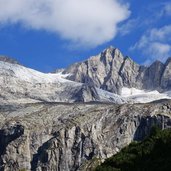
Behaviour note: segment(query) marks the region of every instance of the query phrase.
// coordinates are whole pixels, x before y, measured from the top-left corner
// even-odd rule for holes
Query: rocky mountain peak
[[[161,85],[162,89],[170,90],[171,88],[171,57],[169,58],[168,58],[165,64],[165,68],[164,69],[161,80]]]
[[[111,53],[115,52],[116,49],[118,49],[112,46],[107,47],[109,48],[104,49],[102,53],[107,54],[108,53],[113,54]]]
[[[158,71],[161,67],[162,69],[163,70],[165,66],[166,65],[161,62],[162,61],[157,60],[155,61],[148,67],[151,71],[151,72],[156,73],[156,69]]]
[[[162,65],[163,63],[159,60],[155,60],[152,64],[158,65]]]
[[[0,61],[7,62],[13,64],[18,64],[20,63],[16,60],[12,58],[6,56],[0,55]]]
[[[171,57],[169,57],[166,61],[165,65],[167,65],[171,64]]]
[[[114,47],[110,46],[98,55],[92,57],[85,61],[72,65],[63,72],[71,74],[67,78],[73,81],[80,82],[93,85],[93,86],[115,93],[119,94],[121,87],[133,87],[138,89],[155,90],[164,91],[162,90],[171,89],[171,83],[171,58],[168,59],[165,64],[157,60],[148,67],[140,65],[135,62],[128,56],[124,57],[120,50]]]
[[[104,58],[109,58],[109,57],[113,59],[116,58],[122,58],[123,60],[123,56],[121,52],[118,48],[113,48],[115,47],[111,46],[107,48],[101,53],[101,57]]]

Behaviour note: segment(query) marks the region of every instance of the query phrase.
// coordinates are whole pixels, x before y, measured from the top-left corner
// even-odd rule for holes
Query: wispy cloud
[[[136,32],[138,30],[146,30],[150,27],[153,26],[153,27],[166,18],[170,17],[171,15],[171,3],[167,2],[168,3],[162,2],[156,2],[158,3],[153,3],[149,5],[147,5],[144,9],[144,7],[138,12],[137,13],[135,17],[135,15],[131,15],[129,19],[121,23],[119,28],[119,32],[121,36],[126,36],[124,35],[131,34],[132,32]]]
[[[158,59],[162,61],[165,61],[171,54],[171,46],[169,42],[170,42],[171,38],[171,25],[169,25],[159,28],[154,28],[146,32],[135,45],[130,48],[130,50],[141,50],[141,51],[144,55],[148,55],[148,61],[150,62],[156,59]]]
[[[134,30],[135,30],[136,27],[140,25],[140,19],[138,18],[134,19],[131,19],[126,22],[123,24],[121,24],[121,25],[118,30],[119,30],[120,35],[123,36],[124,36],[130,33]]]
[[[163,5],[162,3],[162,8],[160,12],[159,11],[160,16],[171,16],[171,3],[164,3]]]
[[[114,38],[118,30],[117,24],[129,17],[130,13],[128,5],[121,4],[119,0],[35,0],[0,0],[0,25],[12,24],[19,23],[23,25],[24,27],[34,29],[42,29],[56,33],[65,39],[69,40],[74,43],[83,45],[91,47],[99,45],[109,41]]]

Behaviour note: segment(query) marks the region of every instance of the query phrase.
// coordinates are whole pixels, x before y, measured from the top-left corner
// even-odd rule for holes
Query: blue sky
[[[132,0],[129,1],[123,0],[43,0],[0,0],[0,54],[12,57],[16,59],[26,66],[45,72],[49,72],[59,68],[66,67],[75,62],[81,61],[86,59],[90,56],[97,54],[107,47],[111,45],[120,49],[123,53],[125,55],[131,56],[135,61],[141,64],[149,64],[155,60],[160,60],[165,61],[171,54],[171,2],[168,0],[138,0],[140,1]]]

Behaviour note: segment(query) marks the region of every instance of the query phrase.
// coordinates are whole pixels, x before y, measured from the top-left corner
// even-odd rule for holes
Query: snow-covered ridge
[[[28,68],[25,67],[17,64],[13,64],[1,61],[0,62],[0,73],[7,73],[12,75],[12,76],[16,77],[21,80],[29,82],[40,83],[50,83],[67,82],[73,82],[66,79],[64,78],[68,76],[68,74],[56,73],[44,73]]]
[[[40,101],[55,102],[73,102],[77,101],[83,102],[96,101],[105,102],[122,103],[126,103],[127,101],[121,97],[112,93],[107,92],[94,87],[94,92],[98,94],[93,94],[93,89],[88,85],[84,86],[84,84],[68,80],[66,78],[70,74],[62,74],[62,72],[54,73],[44,73],[16,64],[12,64],[4,61],[0,61],[0,103],[32,103]]]

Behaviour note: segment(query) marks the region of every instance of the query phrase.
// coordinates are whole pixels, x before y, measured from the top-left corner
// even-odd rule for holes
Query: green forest
[[[122,149],[120,152],[108,159],[94,170],[97,171],[171,171],[171,129],[160,130],[159,128],[155,127],[151,129],[151,134],[147,137],[141,142],[133,142],[128,146]]]

